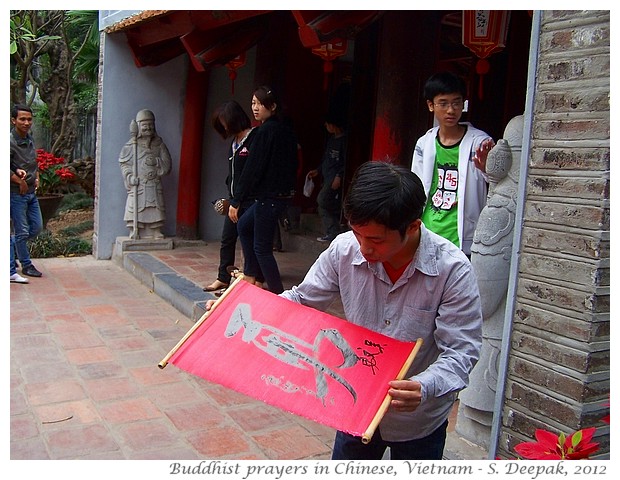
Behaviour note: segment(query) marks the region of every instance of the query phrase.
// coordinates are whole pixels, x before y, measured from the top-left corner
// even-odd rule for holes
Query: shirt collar
[[[435,250],[435,243],[432,237],[432,233],[421,222],[420,229],[420,242],[412,261],[403,274],[404,277],[411,269],[417,269],[424,274],[431,276],[437,276],[439,272]],[[354,265],[361,265],[365,263],[375,272],[374,266],[364,258],[359,249],[359,243],[357,250],[351,263]],[[353,235],[352,241],[357,242]]]
[[[21,145],[24,144],[32,143],[33,139],[30,133],[28,133],[26,137],[21,137],[17,132],[15,128],[14,127],[11,129],[11,133],[16,143]]]

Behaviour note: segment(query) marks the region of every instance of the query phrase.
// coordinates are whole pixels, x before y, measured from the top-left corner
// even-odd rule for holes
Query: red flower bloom
[[[42,149],[37,149],[37,160],[39,172],[39,184],[37,193],[40,197],[52,193],[64,193],[63,187],[67,184],[72,182],[75,178],[75,174],[66,166],[65,159],[61,157],[57,157],[50,153]]]
[[[559,436],[545,430],[537,429],[535,433],[536,442],[524,442],[515,446],[515,450],[523,459],[540,460],[571,460],[586,459],[598,450],[599,444],[591,441],[596,429],[595,426],[577,431],[567,437],[562,432]]]

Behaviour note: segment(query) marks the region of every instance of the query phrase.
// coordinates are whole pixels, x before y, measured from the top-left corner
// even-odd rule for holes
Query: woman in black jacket
[[[212,125],[224,140],[232,137],[232,142],[229,150],[228,165],[229,172],[226,181],[229,202],[234,196],[234,191],[238,183],[249,156],[256,131],[251,125],[250,119],[239,103],[229,100],[216,109],[212,116]],[[230,267],[234,267],[235,263],[236,244],[238,236],[236,223],[233,223],[225,211],[225,218],[221,236],[220,257],[217,279],[202,290],[215,292],[219,296],[231,281]],[[240,206],[237,213],[239,217],[253,203],[253,199],[250,195]],[[263,282],[262,274],[258,271],[257,276],[258,281]]]
[[[292,128],[280,119],[277,100],[271,88],[266,86],[260,86],[254,91],[252,99],[252,111],[256,120],[262,123],[257,130],[249,157],[240,178],[229,209],[229,217],[234,223],[238,222],[238,232],[245,259],[244,272],[245,279],[253,283],[261,271],[270,292],[281,294],[283,287],[277,263],[273,254],[273,240],[279,217],[287,208],[294,194],[297,168],[297,140]],[[255,197],[254,201],[241,218],[238,214],[238,207],[251,197]]]

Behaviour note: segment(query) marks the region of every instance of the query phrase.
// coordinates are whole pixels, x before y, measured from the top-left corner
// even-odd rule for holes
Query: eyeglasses
[[[444,110],[448,110],[450,106],[451,107],[455,110],[459,110],[463,109],[465,103],[461,100],[458,101],[450,102],[445,102],[435,103],[434,105],[437,109]]]

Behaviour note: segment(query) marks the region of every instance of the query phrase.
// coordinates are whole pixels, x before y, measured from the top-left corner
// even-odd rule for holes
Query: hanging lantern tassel
[[[328,90],[330,74],[333,72],[333,60],[346,54],[347,48],[347,39],[333,39],[332,41],[321,44],[311,49],[312,53],[323,59],[324,84],[323,86],[324,90]]]
[[[327,61],[324,61],[323,69],[324,73],[324,81],[323,88],[325,91],[328,89],[329,83],[329,77],[330,75],[333,71],[333,62],[329,60],[325,60]]]
[[[231,92],[234,96],[234,83],[237,77],[237,69],[245,65],[246,61],[246,56],[245,51],[239,55],[231,60],[226,65],[228,69],[228,74],[231,81]]]
[[[235,80],[237,77],[237,73],[235,69],[229,68],[228,74],[231,81],[231,95],[234,95],[234,84]]]
[[[486,58],[479,58],[476,64],[476,72],[479,76],[478,95],[479,99],[483,101],[483,76],[490,72],[490,64]]]
[[[483,97],[483,76],[490,72],[490,66],[487,57],[505,48],[510,16],[510,11],[473,10],[468,11],[463,11],[462,24],[462,41],[463,45],[469,48],[478,58],[476,65],[476,72],[479,77],[478,96],[481,101]]]

